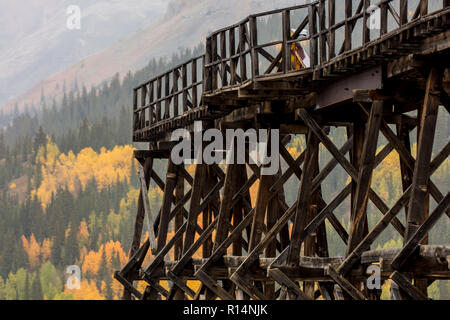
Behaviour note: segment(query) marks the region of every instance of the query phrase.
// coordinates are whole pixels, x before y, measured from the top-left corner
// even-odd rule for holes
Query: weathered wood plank
[[[141,187],[140,196],[139,194],[137,213],[135,221],[134,232],[131,246],[129,255],[130,259],[134,256],[139,249],[140,244],[142,235],[143,223],[145,212],[144,205],[143,190],[148,190],[148,184],[149,186],[153,165],[153,158],[147,158],[144,162],[144,166],[143,170],[144,176],[145,188]],[[122,299],[125,300],[131,300],[131,292],[124,288]]]
[[[425,219],[424,215],[426,198],[429,193],[430,184],[429,180],[430,176],[430,165],[438,111],[439,105],[439,99],[434,92],[436,86],[438,85],[439,77],[437,70],[432,68],[428,77],[426,92],[420,123],[420,130],[418,140],[418,150],[415,164],[412,185],[413,187],[409,206],[406,235],[407,241],[411,237]]]
[[[279,269],[277,268],[273,268],[275,269],[269,269],[268,274],[279,283],[285,286],[290,291],[294,293],[299,299],[300,300],[312,300],[311,298],[302,291],[300,289],[298,285],[297,285],[287,276]]]
[[[292,229],[291,242],[288,260],[288,264],[297,264],[300,256],[301,240],[307,221],[307,211],[311,203],[311,198],[310,194],[311,188],[311,184],[313,177],[313,173],[314,159],[315,155],[318,151],[318,140],[314,134],[310,132],[307,139],[307,146],[305,158],[305,162],[303,175],[300,184],[297,198],[298,200],[296,208],[294,224]]]
[[[422,292],[412,285],[410,281],[406,276],[401,273],[397,271],[395,271],[391,276],[390,278],[405,292],[412,298],[416,300],[428,300],[428,299]]]
[[[432,227],[436,224],[439,219],[450,206],[450,192],[449,192],[425,221],[415,230],[414,234],[411,234],[410,237],[400,253],[395,257],[392,263],[393,268],[400,269],[418,246],[423,239],[427,234]]]
[[[163,202],[161,213],[161,217],[159,223],[158,235],[157,240],[157,251],[159,251],[165,246],[167,238],[168,228],[170,220],[171,205],[174,200],[174,190],[176,186],[177,180],[177,170],[176,166],[173,162],[169,160],[168,169],[166,177],[166,181],[164,189]]]
[[[347,257],[346,259],[337,270],[339,274],[345,274],[350,271],[351,267],[356,263],[363,253],[365,251],[369,249],[371,244],[375,241],[382,232],[388,226],[390,222],[400,211],[409,199],[411,187],[409,187],[389,211],[365,237],[357,246]]]
[[[335,269],[331,266],[330,266],[325,269],[326,270],[326,274],[330,276],[342,289],[354,299],[357,300],[366,300],[366,297],[358,290],[346,279],[339,275]]]
[[[148,196],[148,192],[147,179],[145,174],[144,169],[139,163],[138,165],[139,175],[141,186],[141,195],[143,204],[145,220],[146,220],[149,237],[150,248],[152,253],[156,253],[156,240],[153,225],[154,225],[153,218],[151,213],[149,200]]]
[[[229,164],[226,170],[223,199],[222,199],[219,210],[218,223],[214,243],[214,247],[213,251],[215,251],[220,244],[227,238],[229,228],[228,228],[232,206],[232,200],[234,195],[234,191],[235,181],[240,171],[237,164]]]
[[[195,234],[195,230],[197,225],[197,220],[199,213],[199,209],[203,187],[204,182],[206,178],[206,170],[207,168],[205,164],[197,164],[195,170],[195,175],[193,184],[192,189],[192,195],[190,201],[190,205],[187,222],[188,222],[184,239],[183,250],[183,255],[190,248],[194,241]]]
[[[366,210],[369,197],[369,193],[372,177],[372,172],[375,167],[375,160],[379,129],[383,112],[383,101],[375,101],[372,106],[365,134],[365,139],[361,158],[361,164],[358,176],[355,198],[354,205],[352,208],[351,223],[351,229],[347,251],[347,255],[359,244],[365,235],[367,222]]]

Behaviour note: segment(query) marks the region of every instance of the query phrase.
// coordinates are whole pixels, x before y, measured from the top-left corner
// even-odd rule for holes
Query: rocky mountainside
[[[107,48],[91,55],[50,76],[39,79],[33,72],[63,56],[58,50],[65,50],[70,52],[74,42],[80,42],[84,38],[80,35],[72,41],[63,37],[67,43],[59,49],[46,48],[49,41],[45,39],[51,35],[50,28],[41,31],[42,37],[36,39],[36,50],[40,49],[43,53],[38,59],[35,54],[33,63],[29,63],[29,68],[23,68],[18,53],[10,53],[9,58],[17,62],[17,68],[9,66],[6,76],[0,75],[0,88],[4,87],[7,82],[16,85],[22,81],[31,77],[34,81],[34,86],[30,89],[22,88],[24,93],[13,99],[3,106],[3,110],[11,110],[16,103],[22,108],[25,104],[39,106],[42,92],[48,97],[53,97],[60,100],[65,86],[67,91],[76,83],[83,84],[88,87],[98,85],[118,73],[122,76],[131,70],[137,70],[146,65],[152,57],[165,57],[182,48],[190,48],[202,42],[209,32],[237,22],[249,14],[303,3],[303,0],[229,0],[225,1],[211,0],[171,0],[167,5],[164,16],[158,20],[119,40]],[[101,37],[102,24],[98,21],[95,28],[82,27],[81,31],[89,34],[93,37]],[[123,9],[130,11],[129,20],[136,19],[137,14],[129,8]],[[0,57],[0,63],[4,63],[4,57]],[[118,25],[126,22],[119,20]],[[0,69],[5,69],[0,64]],[[105,3],[105,12],[107,7]]]
[[[166,11],[168,0],[131,0],[125,1],[113,0],[76,0],[24,0],[20,1],[12,0],[0,0],[0,105],[25,92],[42,80],[69,67],[82,59],[107,48],[120,39],[162,17]],[[68,30],[67,21],[70,16],[67,12],[68,6],[77,4],[81,12],[81,30]]]

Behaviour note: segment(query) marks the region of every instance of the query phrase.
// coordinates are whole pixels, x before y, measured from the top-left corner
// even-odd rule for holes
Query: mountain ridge
[[[164,57],[182,48],[191,48],[203,42],[208,33],[234,23],[253,13],[299,4],[299,0],[265,0],[261,1],[251,0],[232,0],[219,2],[212,0],[171,0],[168,4],[165,15],[160,19],[117,41],[109,47],[80,60],[64,70],[53,74],[40,81],[31,88],[1,107],[0,110],[12,112],[16,103],[22,111],[25,105],[41,109],[40,100],[43,93],[48,97],[52,97],[58,100],[62,98],[65,89],[73,87],[75,83],[85,85],[86,87],[97,86],[111,78],[117,73],[122,77],[130,71],[135,71],[145,66],[151,58],[157,58]]]
[[[18,97],[41,81],[55,74],[68,68],[77,62],[112,45],[116,41],[160,18],[165,12],[168,0],[130,0],[125,3],[117,0],[99,0],[94,2],[89,0],[77,0],[76,5],[80,8],[81,20],[81,29],[70,30],[67,26],[67,22],[74,13],[67,10],[74,2],[70,0],[42,0],[38,2],[34,0],[24,0],[19,3],[14,0],[1,0],[0,5],[0,71],[0,105]]]

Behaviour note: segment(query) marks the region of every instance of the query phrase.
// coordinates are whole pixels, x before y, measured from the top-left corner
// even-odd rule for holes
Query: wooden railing
[[[311,36],[300,35],[308,26],[309,16],[313,14],[318,2],[309,4],[293,7],[281,10],[276,10],[250,16],[237,24],[215,32],[208,37],[206,41],[204,93],[212,92],[221,88],[237,86],[241,85],[250,79],[263,75],[288,72],[291,68],[290,48],[292,44],[298,41],[311,41]],[[295,30],[290,18],[294,13],[298,18],[295,24]]]
[[[312,68],[325,63],[340,55],[363,46],[402,26],[407,23],[450,5],[448,0],[320,0],[303,5],[252,15],[235,25],[216,31],[207,38],[206,45],[204,91],[209,93],[219,89],[242,85],[246,81],[275,74],[284,74],[298,71],[299,68],[292,64],[291,57],[293,45],[301,46],[309,56],[310,63],[306,67]]]
[[[162,121],[176,117],[193,109],[200,107],[200,102],[202,94],[202,84],[204,65],[204,56],[200,56],[192,59],[145,83],[134,89],[133,100],[133,108],[134,112],[133,123],[134,133],[153,126]]]
[[[169,119],[177,117],[201,106],[201,97],[205,94],[215,93],[222,89],[237,87],[256,79],[272,76],[290,74],[302,70],[312,70],[350,51],[363,47],[410,22],[450,6],[450,0],[319,0],[306,4],[252,15],[236,24],[217,31],[207,37],[205,55],[193,59],[134,89],[134,132],[141,132]],[[292,50],[299,47],[308,55],[309,64],[299,67],[292,55]]]

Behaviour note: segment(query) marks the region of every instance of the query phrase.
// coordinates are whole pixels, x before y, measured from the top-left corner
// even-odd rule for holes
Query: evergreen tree
[[[30,300],[30,296],[29,279],[29,274],[27,271],[26,276],[25,283],[25,287],[24,300]]]
[[[34,141],[34,150],[36,151],[38,150],[40,146],[45,146],[47,142],[47,138],[45,132],[44,134],[43,127],[39,125],[39,129]]]
[[[78,229],[77,226],[79,225],[74,223],[70,225],[70,231],[67,239],[64,245],[65,251],[64,259],[64,263],[67,265],[71,265],[76,264],[77,261],[79,256],[79,250],[77,238]]]
[[[111,277],[107,277],[106,282],[106,294],[105,292],[106,297],[104,297],[108,300],[113,300],[114,298],[112,287],[112,279]]]
[[[40,275],[39,271],[37,271],[32,283],[31,290],[31,300],[43,300],[44,297],[43,296],[42,287],[40,279]]]
[[[108,279],[108,273],[106,257],[105,249],[102,250],[102,255],[101,259],[100,266],[98,273],[98,278],[99,284],[103,281]]]

